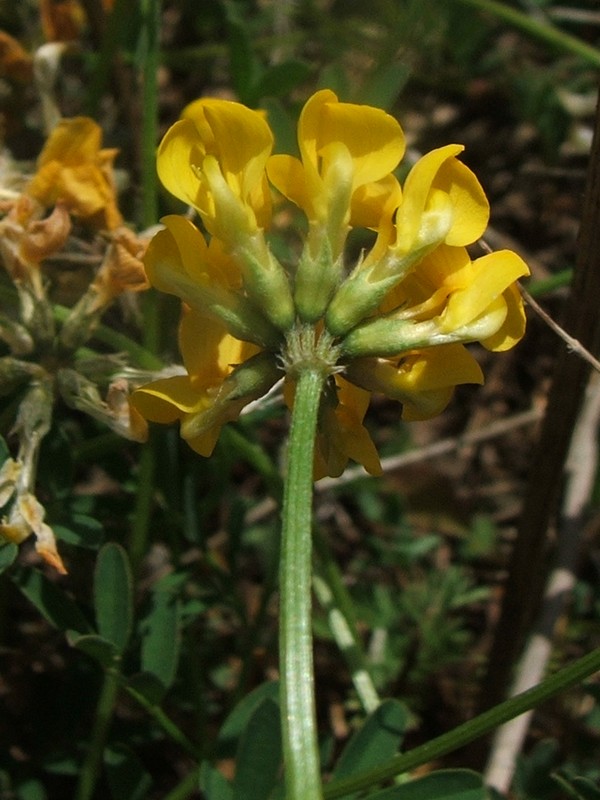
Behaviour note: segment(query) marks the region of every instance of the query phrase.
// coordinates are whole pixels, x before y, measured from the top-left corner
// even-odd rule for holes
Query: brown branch
[[[593,356],[587,349],[582,346],[580,342],[565,331],[537,302],[521,285],[520,291],[525,301],[535,312],[567,345],[570,350],[578,355],[589,363],[596,371],[600,372],[600,361]]]
[[[533,458],[517,537],[511,559],[502,608],[489,658],[487,674],[482,684],[480,708],[488,708],[503,699],[514,666],[538,608],[547,572],[548,554],[547,531],[555,516],[560,500],[566,454],[582,400],[589,372],[589,364],[561,346],[556,364],[545,417],[540,436]],[[594,354],[599,352],[600,334],[600,317],[597,306],[600,295],[600,271],[597,264],[597,255],[600,250],[600,106],[597,112],[585,192],[573,282],[564,326],[584,348]]]

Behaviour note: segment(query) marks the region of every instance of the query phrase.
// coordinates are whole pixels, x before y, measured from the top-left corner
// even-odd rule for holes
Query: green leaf
[[[104,532],[102,524],[94,519],[85,515],[73,514],[69,521],[71,526],[54,523],[53,528],[57,537],[61,540],[73,545],[83,547],[90,548],[95,550],[104,542]]]
[[[207,762],[203,762],[200,767],[200,771],[198,788],[200,789],[207,800],[233,800],[234,795],[231,785],[221,773],[217,769]]]
[[[133,613],[132,578],[127,554],[121,546],[110,542],[100,550],[96,564],[94,583],[94,598],[97,624],[100,635],[112,643],[120,653],[124,651],[131,633]]]
[[[310,75],[311,69],[306,63],[298,60],[290,60],[285,62],[271,66],[262,76],[254,88],[254,92],[257,99],[268,97],[283,97],[288,95],[300,84],[307,80]]]
[[[274,152],[296,154],[298,150],[296,135],[296,119],[291,116],[278,98],[267,97],[261,101],[261,106],[267,113],[269,125],[275,137]],[[270,490],[275,498],[280,491],[281,478],[276,470],[269,471],[266,467],[263,472],[263,477],[270,485]],[[257,459],[264,459],[264,452],[259,446],[248,443],[247,447],[251,454],[254,449],[257,453]]]
[[[0,573],[1,573],[13,564],[18,554],[18,546],[11,542],[0,544]]]
[[[23,594],[27,597],[44,617],[49,622],[58,629],[64,631],[73,630],[80,634],[91,633],[93,628],[88,622],[75,602],[53,582],[48,579],[44,574],[30,568],[16,567],[11,573],[10,577]]]
[[[410,69],[403,61],[383,63],[368,79],[366,83],[362,88],[361,94],[370,105],[386,109],[391,108],[403,89],[410,76]]]
[[[554,773],[550,776],[555,782],[559,784],[566,796],[575,800],[600,800],[600,788],[592,781],[584,777],[577,777],[571,778]]]
[[[390,788],[369,796],[371,800],[487,800],[488,795],[482,776],[468,770],[444,770],[432,773],[422,778]]]
[[[338,96],[340,101],[348,101],[351,94],[351,85],[346,71],[342,63],[334,62],[326,65],[322,70],[319,76],[318,83],[318,89],[329,88]]]
[[[73,636],[71,633],[68,637],[71,644],[98,662],[104,668],[108,668],[113,664],[120,654],[114,644],[101,636],[94,634],[79,636]]]
[[[129,677],[127,681],[127,685],[136,692],[140,694],[146,701],[153,705],[158,705],[164,696],[165,692],[165,687],[161,680],[154,675],[146,672],[139,672]]]
[[[18,786],[15,796],[20,800],[46,800],[47,796],[46,792],[41,782],[35,779],[26,780]]]
[[[362,726],[352,737],[343,750],[332,774],[335,779],[347,778],[357,773],[363,772],[379,765],[396,754],[401,743],[409,721],[409,713],[405,706],[397,700],[390,699],[382,702],[380,706],[368,717]]]
[[[233,786],[234,800],[265,800],[275,786],[279,778],[282,756],[281,730],[278,704],[266,697],[254,711],[239,742],[236,760],[236,770]]]
[[[153,593],[152,602],[152,610],[144,623],[142,631],[141,662],[142,671],[156,676],[165,688],[169,688],[172,684],[176,674],[179,659],[180,647],[180,610],[178,601],[176,596],[170,592],[158,589]]]
[[[255,86],[263,68],[253,51],[252,43],[249,34],[247,21],[241,17],[237,4],[232,2],[224,2],[227,20],[227,40],[229,47],[229,55],[231,78],[235,90],[241,102],[251,107],[255,104],[256,96]]]
[[[150,788],[152,784],[152,780],[137,757],[128,749],[122,746],[107,749],[105,753],[105,765],[107,777],[111,793],[112,800],[142,800],[147,797]]]
[[[247,695],[236,705],[223,724],[218,737],[218,754],[221,759],[234,755],[238,740],[247,726],[257,707],[267,698],[277,702],[279,694],[279,686],[277,682],[266,682],[259,686]]]

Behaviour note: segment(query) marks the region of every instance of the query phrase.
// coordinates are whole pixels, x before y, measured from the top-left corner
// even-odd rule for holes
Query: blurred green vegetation
[[[106,432],[98,423],[60,407],[41,453],[38,490],[71,574],[60,581],[33,562],[30,547],[0,546],[0,799],[59,800],[66,797],[251,799],[282,798],[276,711],[276,604],[279,478],[286,413],[276,404],[255,410],[224,436],[211,460],[200,459],[182,444],[175,429],[153,430],[145,467],[141,448]],[[139,135],[141,119],[147,137],[165,131],[186,103],[203,94],[225,94],[268,112],[279,150],[293,148],[298,110],[315,87],[331,87],[343,100],[385,107],[400,118],[415,152],[452,140],[467,141],[466,161],[475,168],[496,207],[493,225],[547,267],[533,279],[549,281],[546,300],[560,308],[561,288],[568,284],[598,73],[587,58],[461,0],[298,0],[291,2],[164,0],[159,15],[160,51],[148,23],[153,4],[117,0],[97,39],[90,24],[67,52],[55,89],[66,114],[92,113],[105,128],[109,142],[121,146],[127,218],[141,226],[179,206],[145,180],[154,145]],[[319,494],[315,509],[322,537],[330,544],[316,558],[347,618],[377,691],[389,700],[365,727],[380,753],[370,761],[367,745],[345,743],[365,717],[352,670],[323,606],[315,610],[316,655],[324,761],[343,778],[356,751],[364,769],[393,754],[401,741],[420,742],[469,717],[499,595],[515,513],[526,479],[530,434],[496,448],[423,463],[417,473],[392,473],[380,482],[362,478]],[[598,685],[591,682],[569,701],[560,699],[543,712],[520,764],[513,796],[529,800],[600,797]],[[397,454],[419,445],[420,437],[459,434],[477,412],[485,419],[529,406],[531,392],[539,399],[554,349],[535,323],[523,356],[508,359],[491,396],[463,390],[438,429],[418,428],[417,435],[384,403],[372,411],[367,422],[384,453]],[[537,26],[558,28],[593,49],[600,46],[600,13],[596,0],[516,0],[508,5]],[[558,665],[598,644],[598,561],[588,554],[555,656]],[[32,162],[43,139],[36,90],[0,76],[5,147]],[[32,51],[42,43],[38,2],[0,2],[0,26]],[[175,305],[150,306],[158,332],[145,343],[165,362],[177,358]],[[9,395],[0,413],[1,461],[8,456],[17,396]],[[480,779],[459,771],[452,773],[460,797],[484,797]],[[258,736],[273,742],[258,785],[254,742]],[[157,60],[156,107],[149,108],[143,85]],[[431,775],[413,796],[450,797]],[[282,234],[274,245],[284,254],[296,244]],[[373,789],[370,797],[413,797]],[[81,782],[82,764],[92,785],[87,796]],[[434,482],[445,471],[443,492]],[[9,290],[0,280],[0,303]]]

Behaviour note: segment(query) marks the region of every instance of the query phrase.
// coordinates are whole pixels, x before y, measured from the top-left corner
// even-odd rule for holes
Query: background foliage
[[[40,567],[29,545],[0,547],[0,797],[39,800],[69,797],[261,799],[281,796],[276,645],[279,469],[286,419],[280,403],[256,409],[225,434],[211,460],[199,459],[180,442],[176,429],[153,430],[147,445],[128,444],[92,420],[59,406],[38,467],[39,492],[70,573],[63,579]],[[331,87],[344,100],[381,106],[398,116],[408,135],[410,157],[450,141],[466,143],[465,161],[477,172],[492,202],[491,247],[512,246],[527,258],[546,307],[560,316],[576,251],[576,239],[599,67],[590,56],[459,0],[377,0],[371,3],[300,0],[294,3],[240,0],[200,3],[189,0],[116,0],[110,14],[95,0],[80,4],[85,23],[62,57],[55,90],[63,115],[90,114],[104,126],[106,143],[119,147],[122,213],[139,230],[179,207],[156,186],[153,144],[188,102],[203,94],[219,94],[267,110],[280,150],[293,147],[297,111],[314,87]],[[507,561],[527,480],[536,428],[532,421],[505,434],[387,471],[382,482],[360,477],[326,484],[317,491],[317,572],[333,599],[317,590],[316,663],[324,762],[333,777],[345,777],[451,728],[472,715],[501,597]],[[461,388],[449,410],[438,421],[401,424],[396,407],[380,402],[370,411],[369,428],[384,455],[397,455],[483,429],[499,418],[542,407],[559,342],[533,317],[525,343],[487,365],[484,389]],[[515,798],[600,798],[598,683],[593,682],[540,708],[518,767]],[[573,599],[554,647],[555,667],[598,645],[599,596],[596,517],[592,506]],[[45,139],[36,84],[0,76],[4,150],[30,169]],[[142,325],[120,307],[104,324],[142,344],[166,363],[176,359],[177,308],[169,299],[147,296],[141,303]],[[515,2],[507,4],[535,25],[559,30],[593,50],[600,43],[600,17],[594,0]],[[443,780],[435,772],[412,784],[368,793],[373,798],[482,797],[481,780],[472,772],[457,770]],[[0,26],[32,53],[45,41],[37,2],[0,2]],[[353,676],[365,664],[385,701],[361,728],[365,714]],[[9,394],[0,411],[1,462],[13,448],[11,426],[18,398]],[[344,652],[329,612],[341,607],[351,628],[356,652]],[[482,768],[478,754],[460,753],[435,766]],[[60,271],[65,304],[76,275],[71,267]],[[284,253],[296,244],[281,233],[273,244]],[[5,277],[0,278],[0,303],[7,304]]]

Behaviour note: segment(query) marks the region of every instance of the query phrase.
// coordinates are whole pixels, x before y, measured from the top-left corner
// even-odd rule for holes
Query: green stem
[[[289,440],[288,469],[285,483],[282,516],[282,545],[280,565],[280,648],[281,700],[286,800],[320,800],[322,793],[317,737],[313,666],[311,604],[311,571],[312,498],[313,490],[312,470],[315,435],[319,404],[324,378],[320,370],[308,366],[299,373],[294,402]]]
[[[125,684],[125,688],[128,693],[157,723],[169,737],[173,741],[177,743],[180,747],[195,759],[200,759],[199,749],[194,744],[166,714],[160,707],[147,700],[144,695],[137,691],[131,686]]]
[[[198,784],[200,775],[200,768],[198,767],[190,772],[176,787],[163,797],[163,800],[184,800],[192,796],[197,797]]]
[[[135,575],[142,560],[147,553],[150,533],[150,524],[153,502],[156,468],[156,457],[155,446],[151,435],[149,439],[140,451],[139,470],[133,515],[128,543],[128,548],[132,569]]]
[[[96,710],[94,725],[91,738],[81,770],[74,800],[92,800],[101,765],[106,741],[113,714],[120,683],[120,671],[116,666],[105,671],[103,684]]]
[[[158,134],[158,93],[157,78],[159,61],[160,0],[144,0],[143,5],[143,27],[141,32],[143,53],[140,74],[142,85],[141,165],[142,198],[141,223],[144,228],[158,223],[158,186],[155,160]]]
[[[482,736],[502,724],[537,706],[553,696],[579,683],[600,669],[600,647],[569,666],[560,670],[536,686],[500,704],[452,730],[401,755],[395,757],[379,767],[356,777],[333,782],[324,788],[324,797],[328,800],[344,797],[349,794],[374,787],[378,784],[430,762]]]
[[[93,338],[110,347],[114,352],[125,352],[133,363],[142,369],[153,370],[160,370],[166,365],[146,347],[139,344],[126,335],[115,330],[106,325],[99,324],[93,333]],[[53,308],[54,318],[61,323],[65,321],[70,313],[70,309],[56,304]],[[0,300],[3,294],[0,290]]]
[[[524,13],[495,0],[459,0],[464,4],[474,7],[482,11],[491,13],[532,36],[543,41],[560,50],[577,55],[593,66],[600,67],[600,50],[586,43],[580,39],[565,32],[548,23],[544,24]]]

